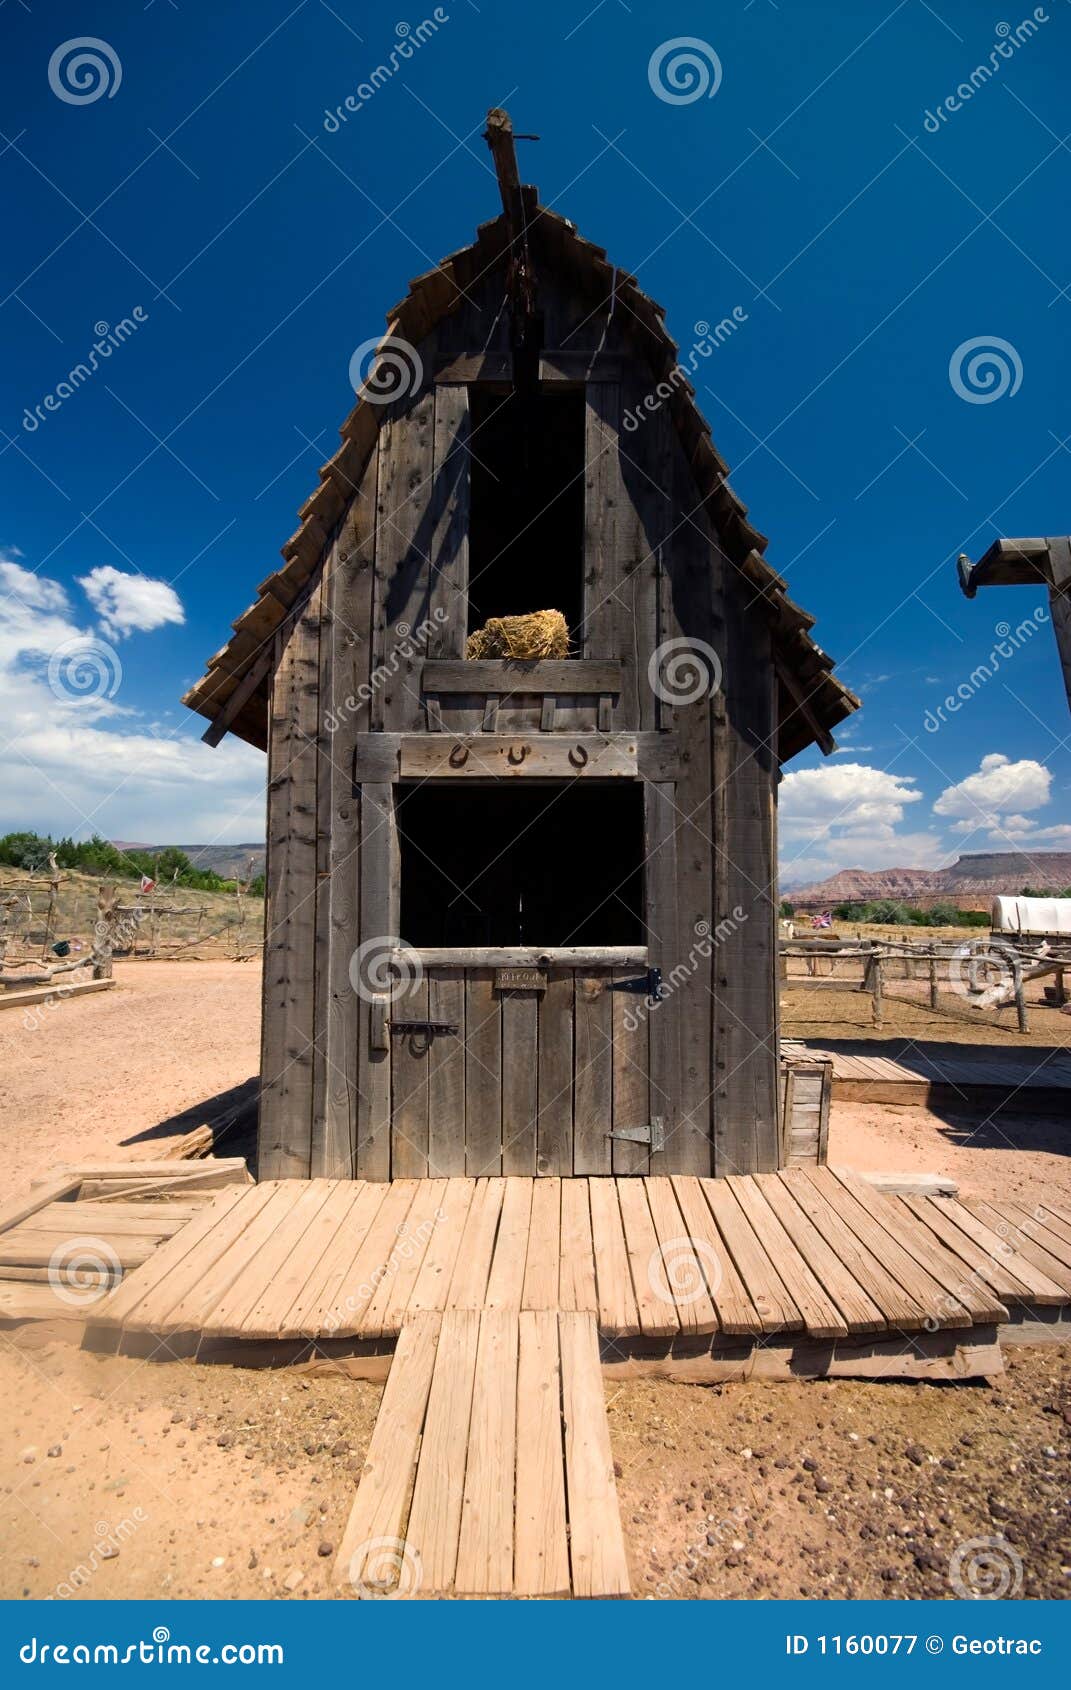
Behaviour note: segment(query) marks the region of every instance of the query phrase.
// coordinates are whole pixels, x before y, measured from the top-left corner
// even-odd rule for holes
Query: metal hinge
[[[644,974],[630,979],[610,982],[610,991],[621,991],[643,995],[653,1002],[659,1001],[664,997],[661,968],[651,967]]]
[[[431,1034],[458,1035],[459,1031],[458,1024],[439,1021],[426,1020],[396,1021],[391,1020],[389,1024],[391,1033],[408,1034],[424,1033]]]
[[[664,1118],[660,1116],[653,1116],[651,1122],[640,1126],[619,1128],[611,1131],[606,1136],[614,1140],[649,1145],[653,1153],[663,1151],[665,1144]]]

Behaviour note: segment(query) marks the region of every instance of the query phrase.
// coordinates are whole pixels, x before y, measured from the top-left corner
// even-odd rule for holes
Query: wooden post
[[[1022,964],[1017,958],[1013,965],[1013,974],[1016,1009],[1017,1013],[1018,1031],[1025,1034],[1028,1030],[1028,1023],[1024,989]]]
[[[929,980],[929,1000],[931,1010],[936,1010],[938,1006],[938,994],[937,961],[936,957],[931,955],[928,962]]]
[[[873,1026],[878,1027],[883,1026],[883,999],[882,995],[883,987],[883,957],[879,954],[875,954],[871,960],[872,978],[872,1010]]]

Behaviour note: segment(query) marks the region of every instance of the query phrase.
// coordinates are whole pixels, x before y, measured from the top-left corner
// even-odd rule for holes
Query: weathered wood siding
[[[470,416],[468,379],[509,368],[500,278],[489,277],[420,344],[425,376],[419,392],[384,410],[376,448],[318,573],[277,639],[269,750],[268,919],[265,953],[261,1175],[365,1177],[491,1173],[739,1172],[774,1168],[779,1160],[776,959],[776,688],[769,623],[752,587],[724,559],[665,406],[641,410],[654,381],[630,354],[626,327],[610,310],[544,285],[545,345],[568,353],[543,361],[547,381],[594,375],[585,384],[583,657],[622,664],[621,691],[610,698],[510,696],[493,706],[478,692],[428,697],[420,686],[425,659],[463,657],[467,630]],[[634,1026],[626,1011],[643,1000],[610,990],[597,969],[552,970],[544,994],[496,994],[490,970],[434,971],[394,1006],[353,990],[351,959],[398,934],[397,742],[385,740],[380,768],[363,740],[361,780],[355,779],[356,736],[475,732],[492,725],[497,733],[664,732],[677,752],[676,778],[649,782],[645,796],[646,945],[668,994]],[[463,1036],[420,1046],[387,1031],[388,1017],[458,1021]],[[658,1115],[667,1137],[660,1153],[606,1135]]]

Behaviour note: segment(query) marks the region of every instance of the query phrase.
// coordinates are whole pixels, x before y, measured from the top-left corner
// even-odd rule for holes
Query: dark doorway
[[[470,389],[471,441],[469,631],[483,626],[489,617],[555,609],[562,612],[575,641],[582,621],[585,459],[583,390],[504,392],[474,386]]]
[[[414,947],[629,945],[646,943],[643,915],[643,786],[632,782],[478,786],[459,780],[441,784],[399,785],[397,809],[401,859],[401,936]]]

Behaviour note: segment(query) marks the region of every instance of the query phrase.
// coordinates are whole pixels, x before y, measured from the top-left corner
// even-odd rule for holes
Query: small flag
[[[152,878],[142,873],[140,884],[140,890],[142,894],[149,893],[155,890],[156,886],[156,881]]]
[[[832,911],[826,911],[814,915],[812,918],[812,929],[819,929],[830,928],[832,925]]]

